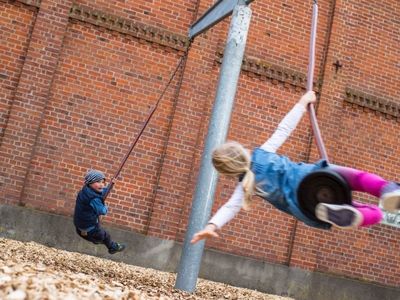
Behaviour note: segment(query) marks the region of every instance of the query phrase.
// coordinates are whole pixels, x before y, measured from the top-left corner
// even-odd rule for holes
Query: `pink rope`
[[[317,29],[318,9],[318,5],[316,0],[314,0],[313,7],[313,12],[312,21],[310,42],[309,55],[309,60],[306,89],[309,91],[313,90],[313,82],[315,62],[315,55],[316,35]],[[315,105],[311,104],[308,106],[308,110],[314,135],[319,152],[320,156],[324,159],[328,161],[327,153],[322,139],[315,112],[314,106]]]

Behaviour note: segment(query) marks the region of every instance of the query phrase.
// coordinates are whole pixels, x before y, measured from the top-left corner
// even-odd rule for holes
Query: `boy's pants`
[[[79,230],[81,229],[76,228],[76,232],[77,232],[79,236],[86,240],[95,244],[103,244],[109,249],[113,249],[115,244],[116,243],[111,240],[111,237],[109,233],[99,226],[96,226],[95,228],[88,232],[84,231]]]

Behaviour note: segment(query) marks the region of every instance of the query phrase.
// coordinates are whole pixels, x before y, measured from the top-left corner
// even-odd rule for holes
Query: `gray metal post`
[[[201,241],[193,245],[189,243],[193,235],[204,227],[209,219],[214,199],[214,195],[217,181],[217,174],[212,165],[211,160],[211,154],[213,149],[224,142],[226,138],[228,130],[242,62],[243,58],[251,15],[251,11],[244,1],[239,1],[233,12],[228,36],[222,63],[219,80],[218,87],[210,121],[204,149],[192,207],[177,276],[175,288],[189,292],[193,292],[195,289],[205,242]]]

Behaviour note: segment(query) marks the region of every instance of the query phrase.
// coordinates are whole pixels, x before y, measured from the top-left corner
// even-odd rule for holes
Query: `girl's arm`
[[[228,201],[218,210],[214,216],[210,219],[209,224],[213,224],[218,228],[216,229],[220,229],[228,222],[235,217],[235,216],[240,210],[243,204],[243,199],[244,193],[243,188],[241,183],[239,182],[236,187],[232,195]]]
[[[242,206],[243,199],[244,193],[243,188],[241,183],[239,182],[236,187],[235,190],[230,198],[216,213],[210,220],[204,229],[196,233],[192,238],[191,243],[195,243],[200,240],[212,237],[218,237],[217,230],[220,229],[234,217],[240,210]]]
[[[307,105],[316,101],[315,93],[313,91],[309,91],[301,97],[301,98],[279,124],[275,132],[260,148],[266,151],[275,153],[278,149],[286,140],[297,126],[306,111]]]

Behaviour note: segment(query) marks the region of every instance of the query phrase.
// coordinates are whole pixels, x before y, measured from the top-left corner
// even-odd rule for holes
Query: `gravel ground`
[[[252,299],[275,300],[290,300],[291,298],[270,295],[252,290],[235,287],[202,279],[198,281],[196,293],[190,294],[177,290],[173,288],[175,281],[176,274],[139,267],[74,252],[69,252],[41,245],[34,242],[21,242],[13,240],[0,238],[0,293],[0,299],[11,300],[20,300],[24,299],[35,300],[51,300],[56,299],[73,300],[94,299],[120,300],[128,299],[141,300],[194,299]]]

